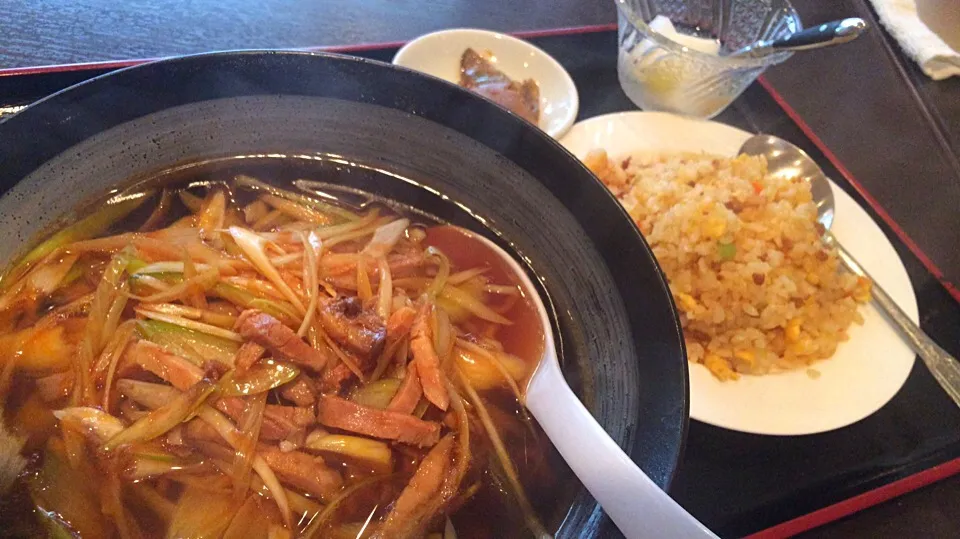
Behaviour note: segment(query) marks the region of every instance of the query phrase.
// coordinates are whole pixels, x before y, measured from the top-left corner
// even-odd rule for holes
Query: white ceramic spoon
[[[526,295],[536,307],[544,334],[544,354],[526,389],[525,404],[572,470],[628,539],[666,538],[670,539],[716,537],[654,483],[606,433],[569,387],[562,373],[556,353],[550,321],[543,303],[526,273],[513,257],[491,241],[462,228],[464,233],[486,245],[503,259],[516,276]]]

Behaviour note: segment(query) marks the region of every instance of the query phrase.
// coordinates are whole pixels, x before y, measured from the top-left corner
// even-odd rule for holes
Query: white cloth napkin
[[[914,59],[928,76],[935,80],[941,80],[951,76],[960,75],[960,52],[954,50],[922,21],[918,14],[916,0],[871,0],[881,22],[899,43],[906,53]],[[960,9],[960,2],[946,9]]]

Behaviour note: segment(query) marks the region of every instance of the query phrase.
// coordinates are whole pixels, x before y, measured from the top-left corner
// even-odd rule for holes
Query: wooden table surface
[[[612,0],[556,0],[536,3],[505,0],[238,0],[123,0],[5,0],[0,7],[0,68],[165,56],[237,48],[284,48],[406,40],[431,30],[465,26],[514,31],[614,23],[617,15]],[[960,537],[960,477],[954,477],[805,534],[810,538],[871,537]],[[834,148],[834,140],[844,136],[832,126],[830,118],[844,116],[832,99],[817,99],[817,90],[827,96],[826,82],[817,79],[823,57],[791,59],[791,72],[780,79],[796,84],[818,80],[816,88],[797,93],[796,108],[844,162],[869,174],[871,164],[855,155],[855,149]],[[953,115],[939,121],[947,134],[946,144],[958,147],[956,103],[960,103],[960,83],[956,80],[941,83],[918,82],[922,91],[952,105]],[[794,0],[803,18],[807,22],[862,5],[862,1]],[[851,47],[830,52],[832,65],[878,65],[889,60]],[[864,130],[885,129],[882,118],[859,117]]]
[[[4,0],[0,5],[0,68],[185,54],[214,50],[249,48],[280,48],[407,40],[423,33],[446,28],[467,26],[510,31],[610,23],[616,21],[613,0],[554,0],[534,8],[532,3],[501,0],[190,0]]]

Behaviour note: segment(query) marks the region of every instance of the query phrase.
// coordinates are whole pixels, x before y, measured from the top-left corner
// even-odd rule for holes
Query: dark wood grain
[[[0,3],[0,68],[175,55],[215,50],[250,48],[285,48],[404,40],[438,29],[464,26],[513,31],[615,22],[616,14],[613,0],[556,0],[539,2],[502,0],[190,0],[6,0]]]

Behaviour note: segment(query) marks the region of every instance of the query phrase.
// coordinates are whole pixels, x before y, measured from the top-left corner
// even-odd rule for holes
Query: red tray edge
[[[960,457],[932,467],[845,500],[752,534],[745,539],[771,539],[792,536],[832,522],[960,473]],[[936,265],[903,230],[831,151],[799,114],[763,76],[757,80],[782,109],[874,210],[954,298],[960,301],[960,290],[944,279],[943,273]],[[138,59],[10,68],[0,69],[0,77],[102,69],[115,69],[134,66],[163,58]],[[607,24],[512,32],[507,34],[523,38],[532,38],[612,31],[617,30],[617,24]],[[294,50],[336,52],[352,52],[384,48],[401,47],[406,41],[370,43],[299,48]]]
[[[750,535],[745,539],[769,539],[792,536],[837,520],[960,473],[960,457],[927,469],[861,494]],[[830,149],[798,113],[764,76],[760,76],[758,82],[803,133],[822,153],[925,267],[956,300],[960,302],[960,289],[945,279],[943,272],[909,236]]]
[[[960,290],[952,283],[946,280],[943,272],[920,248],[855,177],[842,163],[798,113],[773,86],[767,79],[762,76],[757,80],[761,85],[795,124],[814,144],[849,183],[858,192],[877,214],[941,284],[956,300],[960,302]]]
[[[893,482],[780,524],[748,536],[744,539],[776,539],[790,537],[840,519],[934,483],[948,478],[960,473],[960,457],[935,466]]]

